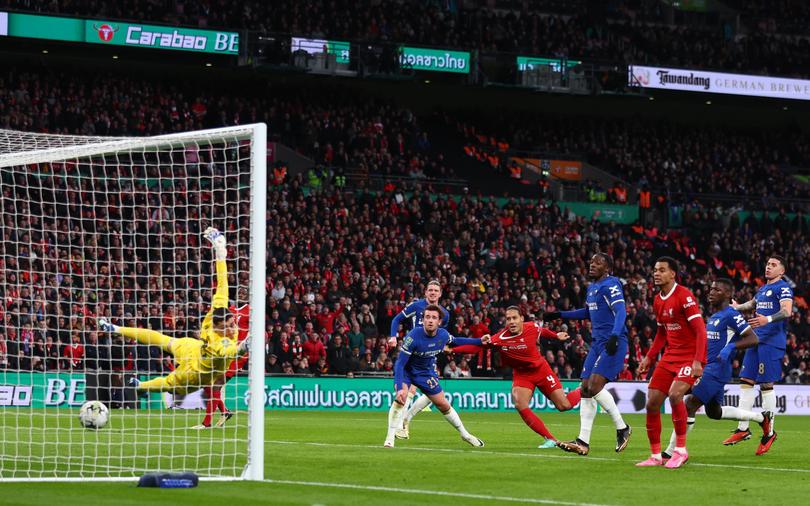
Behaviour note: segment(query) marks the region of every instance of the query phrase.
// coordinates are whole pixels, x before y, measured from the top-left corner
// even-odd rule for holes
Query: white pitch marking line
[[[406,489],[393,487],[336,483],[284,480],[276,480],[270,479],[265,481],[266,483],[305,486],[352,489],[410,494],[417,494],[435,496],[457,497],[461,498],[524,503],[545,504],[549,504],[567,506],[607,506],[603,504],[570,502],[547,499],[535,498],[520,498],[516,497],[441,491],[414,489],[410,488]]]
[[[420,451],[429,451],[447,453],[464,453],[469,456],[476,455],[488,455],[511,456],[539,458],[587,460],[617,462],[622,459],[598,457],[590,457],[555,455],[535,453],[502,452],[487,450],[465,450],[445,448],[403,447],[397,447],[401,450]],[[800,473],[810,473],[810,469],[778,468],[774,467],[700,463],[690,462],[688,466],[740,469],[759,471],[789,472]],[[378,448],[382,450],[382,446],[372,445],[360,445],[332,443],[297,441],[266,440],[265,444],[300,445],[330,447],[363,448]]]

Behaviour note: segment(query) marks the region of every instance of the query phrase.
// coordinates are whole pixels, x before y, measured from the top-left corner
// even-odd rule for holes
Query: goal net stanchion
[[[264,405],[264,333],[266,246],[266,125],[258,124],[142,138],[115,138],[52,135],[0,130],[0,427],[0,481],[132,480],[149,471],[192,471],[207,479],[263,479]],[[203,416],[200,391],[182,397],[156,393],[137,399],[127,383],[132,376],[145,380],[169,374],[172,360],[164,350],[97,330],[97,318],[106,317],[118,325],[150,328],[173,338],[197,337],[204,314],[209,310],[216,276],[212,249],[200,235],[209,225],[222,230],[228,243],[229,297],[232,306],[250,303],[248,375],[237,375],[222,388],[224,402],[236,414],[219,429],[193,430]],[[88,399],[98,399],[109,406],[110,423],[96,432],[79,425],[78,408]]]

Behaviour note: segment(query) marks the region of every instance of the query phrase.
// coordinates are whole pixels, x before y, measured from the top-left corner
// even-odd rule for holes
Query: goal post
[[[264,479],[264,412],[266,221],[266,124],[256,124],[140,138],[124,138],[45,134],[0,130],[0,440],[0,481],[42,481],[133,480],[146,472],[193,471],[205,479]],[[98,318],[109,318],[115,325],[149,328],[171,339],[199,337],[201,321],[210,308],[216,280],[213,251],[201,233],[211,225],[224,233],[228,245],[229,305],[236,309],[249,303],[249,356],[247,368],[221,386],[224,409],[234,414],[230,420],[215,412],[213,422],[222,417],[222,428],[194,429],[204,416],[202,389],[193,388],[183,396],[157,392],[139,396],[129,382],[133,377],[143,381],[168,375],[179,362],[162,346],[106,333],[96,326]],[[108,425],[96,431],[79,425],[78,409],[86,400],[99,400],[110,408]]]

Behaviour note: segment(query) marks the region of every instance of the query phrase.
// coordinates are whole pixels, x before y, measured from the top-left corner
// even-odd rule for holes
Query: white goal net
[[[266,126],[259,124],[147,138],[106,138],[36,134],[0,130],[0,454],[0,480],[129,479],[154,471],[193,471],[206,478],[263,479],[265,206],[266,192]],[[166,349],[100,330],[97,319],[106,318],[116,325],[151,329],[171,338],[196,338],[211,306],[217,277],[212,247],[201,234],[208,227],[218,228],[227,240],[228,305],[235,309],[249,304],[249,330],[242,319],[243,335],[249,335],[249,362],[220,388],[223,403],[210,419],[211,428],[193,429],[203,422],[207,397],[218,387],[191,390],[184,395],[136,390],[135,382],[164,377],[186,366]],[[97,430],[86,429],[79,421],[79,407],[94,399],[108,406],[109,422]]]

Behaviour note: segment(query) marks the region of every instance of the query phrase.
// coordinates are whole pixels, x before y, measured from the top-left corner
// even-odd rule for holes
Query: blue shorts
[[[619,339],[617,351],[614,355],[610,356],[604,348],[608,340],[594,340],[582,368],[581,379],[587,379],[593,374],[597,374],[603,376],[609,381],[614,381],[623,368],[624,362],[628,349],[628,343],[626,339]]]
[[[404,384],[416,386],[424,395],[435,395],[443,391],[440,385],[438,375],[429,375],[413,374],[405,370],[404,379]]]
[[[713,401],[722,406],[724,402],[725,386],[727,383],[711,373],[708,374],[704,373],[699,379],[697,383],[692,389],[692,395],[696,396],[704,405],[708,405]]]
[[[758,383],[774,383],[782,380],[782,362],[785,352],[784,350],[765,344],[760,344],[757,346],[746,350],[740,375],[740,378],[752,380]]]

